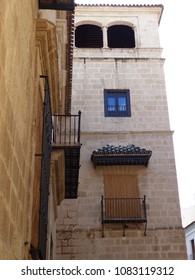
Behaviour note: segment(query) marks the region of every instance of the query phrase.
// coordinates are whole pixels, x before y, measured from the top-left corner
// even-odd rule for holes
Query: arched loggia
[[[125,25],[113,25],[108,28],[108,47],[111,48],[134,48],[135,46],[135,37],[133,28],[130,27]]]
[[[103,35],[101,27],[95,25],[89,24],[85,24],[77,27],[75,33],[75,46],[79,48],[102,48],[103,46]]]

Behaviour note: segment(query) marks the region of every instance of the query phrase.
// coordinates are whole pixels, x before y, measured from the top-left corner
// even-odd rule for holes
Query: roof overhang
[[[75,6],[74,0],[39,0],[39,9],[44,9],[61,10],[74,10]]]
[[[123,165],[141,165],[148,166],[149,160],[152,154],[152,151],[137,147],[133,145],[121,146],[105,145],[107,146],[105,146],[94,151],[93,152],[91,156],[91,161],[93,162],[94,166],[94,167],[99,166]]]

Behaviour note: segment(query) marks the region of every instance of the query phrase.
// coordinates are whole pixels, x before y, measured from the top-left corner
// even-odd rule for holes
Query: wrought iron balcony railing
[[[60,114],[52,116],[53,133],[52,138],[52,150],[62,150],[64,153],[65,175],[65,198],[69,198],[73,199],[77,198],[79,174],[80,162],[80,150],[81,146],[80,139],[81,114],[81,113],[80,110],[77,115],[64,115]]]
[[[144,235],[146,235],[147,223],[146,201],[146,195],[142,198],[104,198],[102,195],[101,205],[101,209],[102,231],[102,238],[104,235],[104,224],[107,223],[123,223],[124,227],[124,230],[123,235],[125,235],[125,228],[127,223],[145,223]]]
[[[52,116],[51,105],[49,85],[48,77],[43,75],[39,77],[44,80],[44,91],[45,93],[43,107],[43,115],[42,138],[42,154],[35,154],[35,156],[41,156],[41,171],[40,194],[39,217],[38,240],[38,246],[35,248],[31,247],[30,253],[33,259],[46,259],[47,234],[48,216],[49,191],[50,177],[51,153],[52,129]]]
[[[81,111],[79,111],[77,115],[55,115],[51,118],[53,118],[53,146],[56,147],[75,145],[80,145],[80,133],[81,115]]]

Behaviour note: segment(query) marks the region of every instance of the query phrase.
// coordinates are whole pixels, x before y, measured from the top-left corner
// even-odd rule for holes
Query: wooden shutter
[[[138,180],[137,175],[114,174],[105,174],[104,179],[105,195],[106,199],[105,208],[105,214],[106,218],[112,219],[120,219],[137,218],[141,217],[141,206],[139,196],[138,184]]]

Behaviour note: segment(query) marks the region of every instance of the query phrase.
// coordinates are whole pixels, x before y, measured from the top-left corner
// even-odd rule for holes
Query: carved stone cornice
[[[56,31],[56,26],[47,20],[43,19],[37,19],[36,22],[36,46],[38,49],[39,56],[40,60],[41,68],[42,73],[39,74],[43,75],[47,75],[48,77],[51,96],[52,115],[59,112],[59,104],[60,100],[59,91],[59,80],[58,57],[57,46]]]

